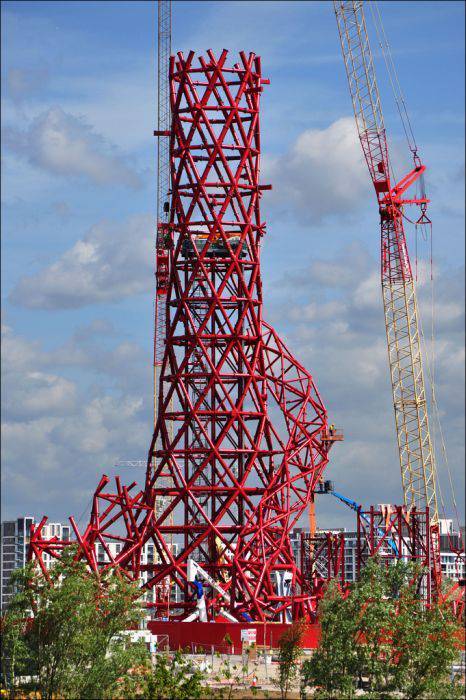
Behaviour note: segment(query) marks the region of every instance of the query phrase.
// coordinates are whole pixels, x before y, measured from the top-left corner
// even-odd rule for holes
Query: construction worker
[[[335,426],[332,422],[329,427],[329,435],[332,436],[334,435],[335,431]]]
[[[202,580],[200,576],[196,575],[195,580],[193,581],[196,591],[197,604],[196,605],[198,616],[199,622],[207,622],[207,618],[206,605]]]

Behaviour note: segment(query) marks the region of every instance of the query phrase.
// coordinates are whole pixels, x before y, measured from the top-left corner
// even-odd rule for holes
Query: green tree
[[[198,669],[190,660],[178,650],[172,657],[161,653],[157,655],[154,668],[150,670],[143,666],[139,667],[132,673],[128,673],[117,681],[111,698],[155,700],[185,700],[205,697],[202,684],[205,679],[205,674]]]
[[[358,660],[355,646],[357,605],[352,597],[342,600],[341,593],[336,583],[331,581],[325,595],[319,606],[319,618],[321,626],[321,637],[318,649],[313,654],[311,659],[303,662],[301,672],[301,681],[302,695],[305,696],[305,689],[309,686],[317,686],[321,691],[322,696],[330,698],[337,697],[351,697],[354,686],[354,678],[357,674],[357,664]]]
[[[387,569],[376,560],[371,560],[364,569],[360,581],[353,586],[344,598],[335,583],[330,583],[319,609],[322,633],[319,647],[302,668],[302,695],[307,687],[314,687],[314,697],[341,698],[352,698],[363,682],[372,698],[387,698],[401,694],[408,699],[454,697],[457,690],[449,681],[449,670],[457,652],[455,639],[458,626],[448,609],[437,606],[425,607],[410,582],[419,578],[420,569],[399,561]]]
[[[227,658],[221,664],[217,675],[212,678],[216,681],[221,682],[226,681],[226,687],[214,689],[216,690],[210,689],[210,693],[209,696],[213,698],[231,700],[234,690],[238,689],[244,681],[245,675],[247,674],[248,668],[246,664],[243,664],[239,666],[235,664],[231,665],[230,657],[227,653]],[[250,691],[254,696],[257,692],[255,688],[251,688]]]
[[[100,581],[94,574],[90,573],[83,563],[74,561],[74,551],[70,548],[50,571],[50,582],[31,565],[16,574],[14,584],[18,592],[3,618],[4,643],[2,649],[2,669],[4,678],[10,681],[17,679],[19,666],[22,674],[32,676],[43,699],[58,695],[73,698],[99,698],[110,697],[116,681],[132,667],[139,665],[149,666],[150,658],[144,645],[131,643],[128,636],[119,634],[125,630],[136,627],[141,617],[141,610],[136,601],[139,594],[136,585],[111,572]]]
[[[277,681],[280,688],[282,700],[286,699],[292,684],[298,674],[298,663],[302,655],[301,641],[305,630],[305,620],[299,620],[292,623],[290,627],[283,633],[278,642],[279,648],[278,660],[279,664]]]
[[[7,615],[2,615],[0,626],[0,631],[2,639],[1,670],[2,684],[9,688],[13,689],[17,683],[18,678],[27,671],[29,658],[29,650],[25,640],[27,628],[27,621],[24,614],[24,609],[26,602],[25,598],[26,594],[23,590],[19,590],[11,601]],[[16,578],[14,575],[10,585],[14,587]]]
[[[449,672],[453,663],[458,656],[459,626],[448,606],[440,607],[435,605],[424,609],[415,598],[412,590],[408,594],[401,597],[397,615],[393,621],[393,641],[395,661],[392,665],[393,685],[409,700],[427,697],[439,699],[446,698],[462,697],[464,689],[450,681]]]

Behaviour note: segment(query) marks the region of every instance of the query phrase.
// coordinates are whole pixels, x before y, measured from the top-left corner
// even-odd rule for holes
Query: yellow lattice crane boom
[[[417,149],[413,147],[414,167],[399,183],[394,184],[390,163],[384,122],[362,1],[333,0],[348,81],[359,137],[376,193],[380,214],[381,236],[381,277],[387,341],[403,492],[406,506],[422,510],[429,509],[431,524],[438,525],[435,460],[430,434],[421,349],[421,343],[415,285],[408,252],[403,222],[403,207],[408,204],[418,205],[421,211],[419,223],[429,222],[425,211],[429,200],[424,196],[408,198],[407,191],[416,181],[422,182],[425,169],[418,156]]]

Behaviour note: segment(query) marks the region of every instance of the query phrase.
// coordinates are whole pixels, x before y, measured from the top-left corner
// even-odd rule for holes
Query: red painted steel
[[[206,651],[210,653],[213,646],[215,652],[223,653],[241,654],[243,647],[241,636],[241,629],[256,629],[256,645],[260,647],[264,646],[270,649],[277,649],[280,637],[291,625],[283,623],[232,623],[218,620],[215,625],[209,623],[195,622],[179,623],[159,621],[148,621],[148,629],[155,635],[168,635],[168,642],[170,650],[187,649],[197,652]],[[301,644],[302,648],[311,649],[317,648],[321,633],[320,624],[307,624],[305,629]],[[227,634],[231,640],[233,645],[228,644],[224,639]]]
[[[419,565],[420,573],[412,582],[421,598],[428,604],[438,599],[436,588],[437,583],[432,564],[435,554],[438,525],[431,525],[429,507],[422,511],[404,506],[382,505],[365,511],[360,507],[357,514],[357,542],[356,561],[358,578],[362,569],[371,557],[378,557],[383,564],[387,565],[396,560],[409,561]],[[390,540],[396,547],[390,546]]]
[[[345,537],[343,533],[320,532],[313,535],[306,532],[301,532],[301,567],[303,574],[305,590],[309,591],[318,600],[322,599],[326,583],[330,580],[335,580],[343,591],[346,585],[345,576]]]
[[[149,454],[144,488],[125,487],[117,477],[115,491],[107,492],[108,477],[103,477],[95,494],[90,521],[82,536],[73,522],[80,555],[95,571],[115,566],[135,581],[146,571],[148,589],[170,580],[173,599],[169,607],[174,619],[183,619],[196,605],[187,575],[188,558],[198,561],[225,591],[224,599],[207,588],[207,610],[212,618],[225,607],[239,622],[246,615],[257,621],[282,621],[315,614],[315,598],[304,588],[302,572],[293,558],[289,534],[308,507],[313,492],[328,462],[327,414],[311,376],[290,353],[273,328],[263,321],[260,252],[266,228],[260,212],[261,192],[269,187],[259,184],[260,156],[259,103],[264,84],[259,57],[241,52],[238,63],[228,68],[226,49],[217,57],[210,51],[195,62],[194,52],[170,58],[170,73],[172,126],[170,139],[171,181],[170,218],[163,231],[168,257],[165,303],[166,341],[160,373],[157,420]],[[43,550],[58,556],[61,545],[43,541],[40,526],[31,537],[31,550],[40,561]],[[157,554],[155,563],[141,563],[142,546],[153,542]],[[110,562],[103,564],[96,559],[96,544],[102,544]],[[111,542],[122,545],[118,554],[109,547]],[[162,601],[156,614],[163,612]]]
[[[382,505],[365,510],[359,507],[357,512],[356,549],[350,549],[346,543],[344,534],[318,533],[313,539],[306,533],[301,534],[301,565],[307,589],[319,599],[328,580],[336,580],[344,594],[349,582],[345,580],[345,556],[350,553],[355,556],[355,573],[358,580],[362,570],[370,558],[377,557],[382,565],[388,566],[396,560],[411,561],[419,566],[419,575],[411,582],[426,604],[445,599],[437,588],[437,582],[432,565],[438,537],[438,526],[430,524],[429,509],[419,511],[402,506],[392,505]]]

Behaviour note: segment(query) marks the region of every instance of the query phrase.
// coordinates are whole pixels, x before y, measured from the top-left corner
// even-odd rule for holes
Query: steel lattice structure
[[[432,535],[429,510],[420,511],[403,506],[387,505],[372,506],[365,511],[360,505],[357,510],[356,547],[352,547],[347,543],[344,533],[319,532],[315,537],[310,537],[308,533],[301,533],[301,565],[306,584],[310,590],[321,591],[330,580],[337,580],[343,595],[347,593],[350,581],[345,580],[345,561],[347,555],[354,556],[356,580],[359,580],[361,572],[371,558],[377,557],[382,566],[388,566],[399,560],[419,565],[419,572],[410,583],[414,586],[418,594],[426,604],[431,604],[435,595],[437,600],[450,600],[451,596],[438,597],[432,573],[432,561],[435,555],[435,541]]]
[[[168,266],[169,258],[167,247],[166,224],[168,217],[168,202],[170,183],[170,155],[169,138],[171,119],[170,111],[169,68],[169,63],[171,52],[171,0],[158,0],[158,52],[157,93],[158,97],[157,108],[157,130],[158,138],[157,161],[157,224],[156,247],[156,286],[154,336],[154,426],[156,421],[158,377],[163,356],[164,348],[166,319],[165,315],[166,307],[166,297],[169,274]]]
[[[305,589],[314,592],[320,597],[325,584],[331,580],[337,580],[342,590],[345,586],[345,538],[344,533],[321,532],[314,534],[301,532],[300,561],[304,579]]]
[[[431,223],[426,214],[428,200],[422,191],[419,197],[407,198],[406,193],[417,180],[423,189],[423,175],[426,168],[421,162],[414,145],[413,149],[414,168],[395,185],[390,162],[386,132],[364,13],[362,0],[333,0],[350,93],[360,141],[376,194],[380,217],[381,241],[381,278],[388,353],[402,484],[405,505],[421,511],[427,508],[431,518],[431,537],[435,545],[432,563],[434,586],[440,588],[441,578],[435,456],[430,435],[415,284],[410,261],[403,221],[403,209],[405,205],[418,205],[421,211],[417,224]]]
[[[315,613],[315,597],[305,588],[302,573],[293,556],[289,534],[307,508],[328,461],[327,414],[311,376],[290,353],[273,328],[263,321],[260,251],[266,228],[259,209],[262,190],[269,188],[259,183],[260,157],[259,101],[263,88],[260,57],[240,52],[238,63],[228,67],[226,49],[217,58],[211,51],[195,60],[194,52],[170,59],[170,94],[172,119],[170,135],[171,206],[164,234],[169,257],[166,302],[166,340],[159,377],[157,421],[149,453],[144,489],[124,486],[117,477],[115,491],[107,491],[108,477],[103,477],[95,494],[90,522],[82,535],[72,519],[80,554],[95,571],[115,566],[135,581],[145,569],[148,573],[147,589],[169,580],[177,593],[174,619],[183,619],[195,606],[187,571],[189,558],[197,561],[224,590],[223,600],[213,590],[207,597],[212,617],[223,607],[239,621],[244,613],[257,621],[283,621]],[[63,543],[41,539],[42,522],[31,538],[31,552],[42,562],[43,550],[59,557]],[[142,546],[153,541],[157,554],[155,563],[141,565]],[[99,565],[95,553],[97,543],[102,544],[110,561]],[[120,542],[118,555],[109,550],[108,542]],[[179,544],[176,553],[169,544],[173,538]]]
[[[360,141],[375,190],[379,207],[381,227],[381,273],[386,329],[403,491],[406,504],[419,510],[429,507],[433,524],[439,522],[435,478],[435,463],[429,428],[415,288],[403,223],[403,206],[407,204],[419,204],[423,213],[429,200],[424,197],[406,199],[405,194],[411,184],[422,178],[425,168],[415,153],[415,168],[395,186],[391,181],[387,139],[363,7],[362,0],[334,0],[334,4],[345,65]]]

